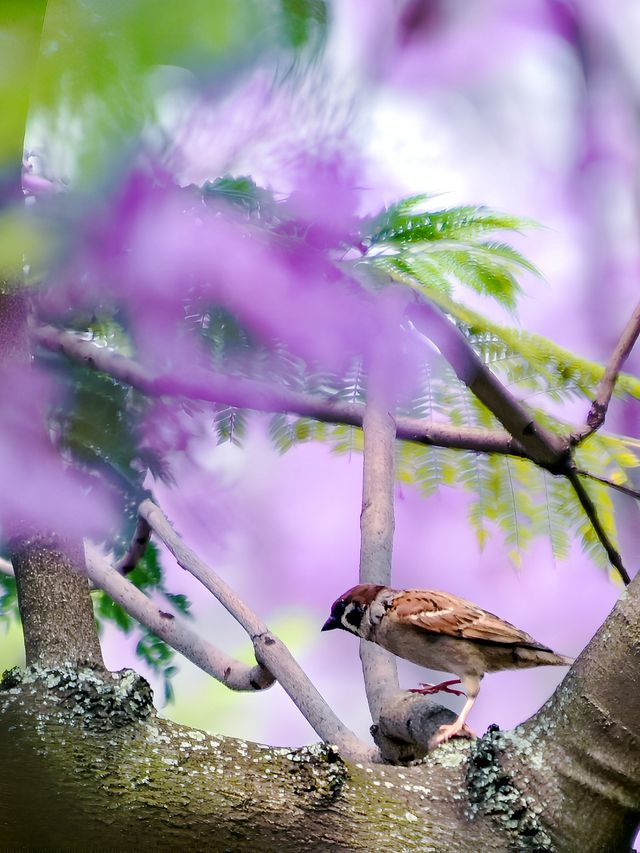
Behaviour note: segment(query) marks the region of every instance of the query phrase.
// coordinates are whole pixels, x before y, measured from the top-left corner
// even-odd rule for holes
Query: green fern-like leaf
[[[524,271],[539,274],[534,265],[511,246],[501,241],[483,239],[489,232],[518,230],[533,225],[529,221],[481,207],[468,206],[428,211],[429,196],[420,195],[406,199],[389,208],[368,223],[363,236],[363,245],[369,250],[366,259],[372,266],[412,285],[437,290],[446,295],[451,295],[453,282],[457,281],[483,295],[492,297],[510,311],[514,312],[519,289],[517,275]]]
[[[477,237],[487,232],[505,230],[513,231],[533,226],[534,222],[507,214],[500,213],[483,206],[463,206],[432,211],[424,210],[428,196],[420,195],[404,200],[382,212],[369,223],[364,238],[373,245],[381,243],[403,244],[441,240],[464,240]]]
[[[604,366],[579,357],[542,336],[503,326],[488,320],[478,313],[438,293],[430,293],[430,298],[467,329],[470,335],[490,335],[508,355],[521,357],[529,364],[534,374],[540,374],[550,385],[555,385],[557,389],[568,388],[570,393],[587,398],[593,397],[598,383],[604,373]],[[628,374],[620,373],[615,389],[618,395],[625,393],[640,400],[640,379]]]
[[[218,410],[214,417],[214,426],[216,430],[218,438],[218,444],[226,442],[230,442],[240,447],[246,434],[247,417],[247,413],[243,410],[233,407],[223,407]]]

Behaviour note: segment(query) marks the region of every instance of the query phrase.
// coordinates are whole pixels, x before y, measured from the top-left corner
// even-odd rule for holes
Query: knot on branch
[[[506,745],[498,727],[492,724],[484,736],[472,742],[469,752],[466,773],[468,796],[467,816],[472,819],[481,813],[492,817],[512,839],[514,849],[531,853],[554,853],[555,848],[540,821],[541,808],[533,799],[519,790],[511,777],[501,765],[500,759]]]
[[[607,406],[597,400],[594,400],[590,408],[586,421],[588,427],[593,431],[597,430],[604,422],[607,411]]]
[[[452,723],[456,718],[456,714],[448,708],[434,703],[424,696],[405,691],[401,691],[394,694],[382,704],[378,724],[371,727],[371,734],[385,762],[395,764],[406,764],[423,759],[430,750],[430,742],[440,727]]]
[[[121,727],[147,718],[153,711],[151,687],[146,680],[132,670],[127,669],[114,673],[94,669],[89,667],[79,668],[70,665],[47,668],[34,665],[24,670],[13,668],[5,673],[0,684],[0,690],[14,693],[18,697],[27,685],[41,692],[44,704],[53,706],[58,716],[65,716],[93,731],[105,731]]]
[[[550,461],[540,462],[540,465],[551,474],[555,476],[566,476],[569,470],[575,468],[572,453],[572,445],[569,439],[563,451],[556,456]]]

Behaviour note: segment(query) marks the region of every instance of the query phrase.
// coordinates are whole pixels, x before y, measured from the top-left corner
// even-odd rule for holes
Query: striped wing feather
[[[392,606],[397,620],[401,623],[421,628],[432,633],[465,639],[478,640],[500,644],[532,646],[541,649],[547,649],[532,637],[511,624],[465,600],[450,594],[436,591],[415,589],[405,591],[401,599],[397,599]]]

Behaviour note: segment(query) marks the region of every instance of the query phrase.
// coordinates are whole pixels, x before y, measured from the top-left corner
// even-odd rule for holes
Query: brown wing
[[[404,591],[394,600],[389,616],[393,613],[398,622],[420,628],[432,633],[465,639],[471,639],[502,644],[531,646],[541,649],[547,649],[532,637],[511,624],[465,600],[451,594],[430,590],[413,589]]]

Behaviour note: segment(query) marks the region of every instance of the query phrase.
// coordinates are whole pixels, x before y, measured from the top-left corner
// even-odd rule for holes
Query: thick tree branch
[[[89,664],[98,667],[104,667],[85,571],[81,542],[57,539],[52,536],[34,536],[22,537],[14,543],[11,552],[11,561],[14,569],[20,614],[24,633],[26,663],[52,666],[63,663]]]
[[[517,783],[530,782],[544,808],[543,822],[549,827],[557,849],[571,851],[629,850],[640,820],[640,738],[638,732],[640,713],[640,578],[639,574],[620,597],[613,611],[580,656],[549,702],[532,718],[514,731],[503,735],[506,760],[503,764],[508,773],[517,765]],[[512,750],[520,751],[523,742],[531,744],[535,761],[528,766],[524,755],[508,757]]]
[[[564,467],[568,458],[568,443],[537,423],[530,412],[504,386],[479,357],[465,337],[437,306],[416,294],[416,299],[408,306],[407,315],[419,331],[433,342],[453,368],[458,377],[498,419],[533,461],[554,473],[564,473]]]
[[[176,376],[153,376],[135,361],[69,332],[62,332],[50,326],[34,328],[31,334],[35,343],[51,351],[60,352],[88,367],[108,374],[118,381],[136,388],[149,396],[180,396],[202,401],[268,412],[288,413],[328,423],[362,427],[365,406],[315,397],[308,394],[294,392],[258,381],[236,376],[228,376],[212,372],[202,372],[199,379]],[[488,453],[496,453],[528,458],[528,453],[507,431],[451,426],[419,418],[397,417],[396,428],[398,438],[426,445]]]
[[[390,410],[392,402],[384,381],[379,381],[374,369],[370,372],[368,400],[364,416],[363,479],[362,506],[360,519],[361,535],[359,578],[361,582],[391,586],[391,574],[393,538],[395,526],[394,505],[395,477],[395,422]],[[394,656],[380,647],[365,640],[360,640],[360,652],[367,698],[373,722],[377,723],[384,700],[399,690],[397,668]]]
[[[3,772],[0,776],[0,822],[4,850],[89,850],[107,847],[114,850],[206,850],[239,853],[340,853],[374,851],[469,851],[469,838],[481,853],[502,853],[509,848],[503,829],[483,814],[465,817],[465,756],[460,747],[432,766],[398,767],[347,763],[334,749],[319,745],[298,749],[269,747],[191,729],[154,715],[149,707],[141,709],[147,715],[138,721],[131,713],[134,698],[144,687],[130,672],[99,681],[86,672],[45,672],[40,680],[28,672],[24,684],[0,691],[0,745],[3,749]],[[111,725],[114,715],[130,717],[125,725]],[[61,688],[45,689],[47,680],[61,682]]]
[[[319,736],[326,742],[336,745],[345,755],[357,760],[370,760],[374,753],[353,734],[337,717],[314,686],[286,647],[236,594],[233,590],[185,545],[159,507],[150,500],[146,500],[140,505],[139,512],[175,557],[178,563],[200,581],[218,600],[248,633],[254,645],[257,660],[272,673]]]
[[[640,302],[639,302],[624,329],[607,365],[605,372],[598,386],[595,397],[588,414],[584,428],[572,435],[571,440],[574,445],[580,443],[603,425],[618,376],[640,333]]]
[[[97,548],[85,541],[85,556],[88,576],[96,586],[103,590],[129,614],[197,666],[232,690],[243,691],[257,691],[270,687],[276,679],[260,664],[253,667],[248,666],[223,653],[197,635],[180,616],[160,608],[140,590],[113,568]]]
[[[70,837],[88,849],[99,837],[108,837],[112,845],[151,850],[170,842],[177,850],[211,847],[212,832],[220,849],[296,851],[430,850],[455,851],[556,850],[565,853],[600,853],[604,850],[629,850],[640,816],[640,739],[636,730],[640,712],[640,577],[633,582],[549,702],[533,718],[510,732],[494,731],[477,740],[455,740],[438,748],[416,767],[349,764],[328,748],[273,749],[191,730],[154,716],[141,694],[140,679],[71,668],[11,674],[0,690],[0,741],[4,761],[0,784],[0,802],[7,804],[2,840],[19,848],[28,829],[32,846],[67,846]],[[407,728],[391,714],[388,733],[404,742]]]

